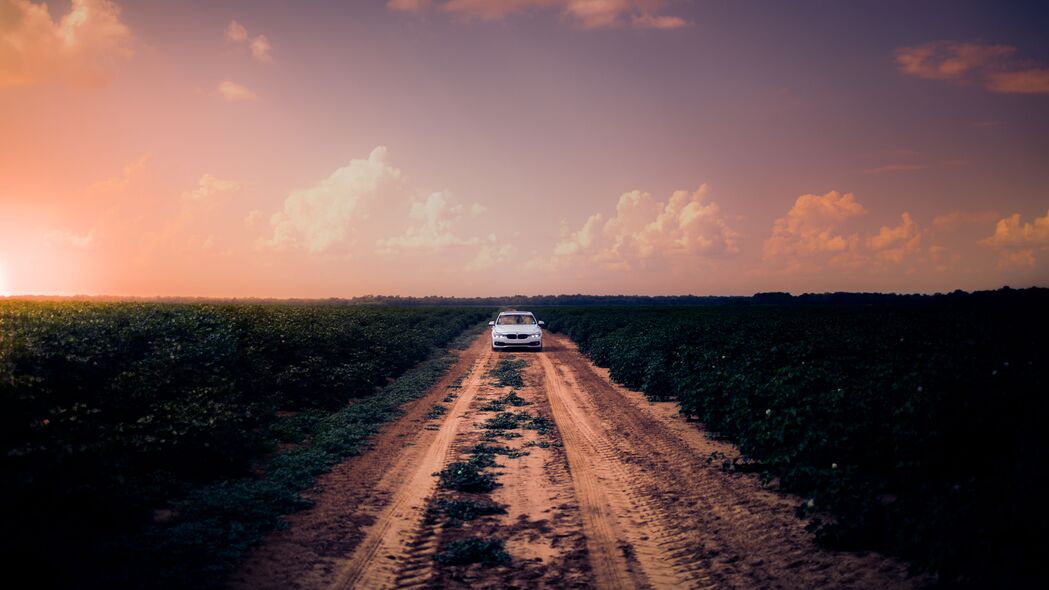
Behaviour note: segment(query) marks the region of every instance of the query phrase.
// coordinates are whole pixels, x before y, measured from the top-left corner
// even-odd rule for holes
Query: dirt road
[[[605,372],[589,363],[567,339],[547,333],[544,353],[492,353],[484,335],[467,350],[446,378],[378,436],[373,450],[340,465],[311,492],[315,507],[291,517],[289,528],[274,534],[250,558],[232,582],[238,588],[801,588],[912,588],[922,581],[907,577],[907,566],[879,555],[833,552],[817,547],[793,512],[801,499],[765,490],[755,475],[728,473],[707,459],[714,452],[735,456],[732,446],[707,439],[699,428],[679,418],[672,403],[649,403],[641,395],[614,385]],[[439,485],[437,473],[455,461],[472,461],[480,473],[494,475],[499,485],[490,491]],[[523,361],[516,369],[524,384],[500,386],[494,369],[507,368],[505,361]],[[463,550],[477,547],[490,563],[457,564]],[[460,511],[464,506],[490,514],[473,515]]]

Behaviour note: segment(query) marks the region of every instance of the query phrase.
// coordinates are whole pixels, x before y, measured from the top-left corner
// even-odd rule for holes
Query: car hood
[[[540,332],[541,328],[537,325],[532,324],[528,325],[498,325],[493,327],[493,333],[502,334],[512,333],[517,334],[522,333],[527,334]]]

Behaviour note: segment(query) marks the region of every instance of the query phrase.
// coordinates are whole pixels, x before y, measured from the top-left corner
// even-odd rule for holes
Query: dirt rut
[[[482,335],[443,381],[377,437],[375,449],[340,466],[314,492],[316,507],[291,517],[290,529],[276,533],[252,556],[233,584],[240,587],[349,588],[910,588],[924,586],[927,580],[908,576],[905,564],[876,554],[834,552],[818,547],[793,512],[801,499],[764,489],[756,475],[724,472],[707,458],[716,452],[731,457],[739,454],[731,445],[709,440],[698,427],[682,420],[671,403],[649,403],[641,395],[613,384],[605,371],[590,364],[568,339],[547,333],[544,353],[492,353]],[[500,486],[488,494],[466,494],[436,487],[435,472],[451,461],[467,461],[479,441],[512,451],[486,470],[497,476]],[[467,539],[500,539],[511,558],[510,563],[451,565],[435,562],[433,557],[443,549]],[[509,409],[552,420],[552,429],[485,430],[485,421],[498,413],[490,404],[513,390],[527,405]],[[437,508],[444,500],[492,500],[506,511],[461,522],[441,516]],[[501,360],[525,359],[524,387],[498,387],[488,372]],[[444,398],[448,411],[439,419],[426,418],[425,409]],[[445,396],[463,375],[457,397]]]

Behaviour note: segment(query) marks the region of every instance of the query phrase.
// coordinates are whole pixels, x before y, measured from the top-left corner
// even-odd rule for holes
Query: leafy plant
[[[511,563],[511,556],[506,552],[504,542],[497,539],[488,539],[472,538],[464,540],[453,541],[445,546],[432,558],[438,563],[444,565],[464,565],[478,563],[491,566]]]

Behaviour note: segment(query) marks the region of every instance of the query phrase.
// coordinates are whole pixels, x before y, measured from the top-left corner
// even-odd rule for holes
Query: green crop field
[[[746,460],[725,463],[725,469],[758,471],[806,499],[797,509],[824,542],[836,547],[886,549],[940,574],[941,581],[967,584],[991,581],[998,586],[1043,577],[1041,558],[1048,553],[1045,532],[1049,527],[1045,503],[1047,446],[1044,435],[1049,397],[1049,310],[1044,299],[1017,295],[992,302],[938,298],[934,301],[875,305],[751,305],[711,307],[560,307],[540,310],[550,329],[568,334],[595,363],[610,369],[612,378],[659,400],[676,400],[685,415],[700,420],[709,430],[738,444]]]
[[[285,305],[208,305],[0,301],[0,441],[3,445],[0,498],[4,530],[1,551],[43,585],[80,586],[196,587],[221,585],[222,576],[249,545],[280,523],[280,515],[304,505],[297,493],[343,457],[358,452],[379,424],[396,416],[399,404],[426,391],[451,361],[435,352],[492,314],[485,308]]]

